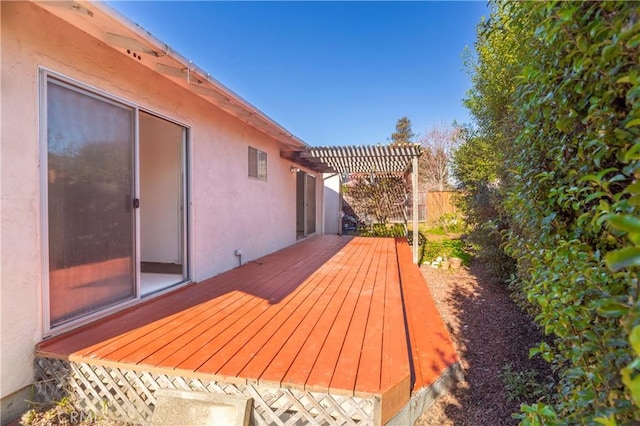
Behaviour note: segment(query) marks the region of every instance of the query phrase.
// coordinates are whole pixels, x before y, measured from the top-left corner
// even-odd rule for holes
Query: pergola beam
[[[419,144],[405,144],[395,146],[387,145],[363,146],[309,147],[282,152],[281,156],[290,160],[319,172],[335,172],[343,174],[359,172],[367,173],[386,172],[406,172],[411,164],[412,158],[417,157],[421,154],[421,148]]]

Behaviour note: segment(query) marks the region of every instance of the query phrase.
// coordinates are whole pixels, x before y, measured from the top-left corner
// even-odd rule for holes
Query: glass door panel
[[[316,232],[316,184],[316,180],[314,176],[307,175],[306,180],[306,201],[305,205],[306,211],[306,235],[312,234]]]
[[[139,160],[140,230],[141,296],[146,296],[168,288],[182,282],[187,279],[185,240],[185,160],[186,128],[177,124],[147,113],[139,112]]]
[[[305,231],[306,224],[305,213],[305,193],[306,173],[302,171],[298,171],[296,174],[296,225],[297,239],[303,238],[306,236]]]
[[[49,309],[50,327],[58,326],[79,317],[136,297],[134,252],[135,220],[133,205],[134,171],[135,109],[51,78],[47,82],[48,240],[49,262]]]

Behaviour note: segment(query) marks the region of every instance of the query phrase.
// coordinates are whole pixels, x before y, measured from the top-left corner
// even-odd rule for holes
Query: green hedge
[[[506,102],[503,114],[476,116],[483,137],[501,137],[504,175],[500,181],[500,207],[508,221],[503,233],[504,250],[517,262],[517,276],[528,299],[538,313],[536,320],[556,341],[552,346],[544,343],[531,351],[553,364],[559,379],[556,395],[537,404],[523,406],[519,417],[523,424],[638,424],[640,417],[640,312],[638,275],[640,268],[640,3],[628,2],[499,2],[492,5],[492,17],[479,32],[479,47],[507,43],[492,51],[500,55],[516,55],[518,61],[513,90],[504,94]],[[481,101],[483,92],[479,86],[471,95],[475,102]],[[480,61],[496,61],[480,54]],[[529,33],[527,38],[512,37]]]

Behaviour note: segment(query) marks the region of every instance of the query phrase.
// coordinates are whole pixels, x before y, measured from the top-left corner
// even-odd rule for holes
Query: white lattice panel
[[[42,402],[58,401],[69,394],[80,409],[145,425],[151,418],[156,401],[154,393],[157,389],[174,389],[241,396],[247,396],[253,399],[251,424],[284,426],[303,425],[373,425],[374,400],[341,396],[283,388],[276,388],[253,385],[240,385],[176,376],[58,360],[47,358],[37,358],[35,363],[37,399]]]

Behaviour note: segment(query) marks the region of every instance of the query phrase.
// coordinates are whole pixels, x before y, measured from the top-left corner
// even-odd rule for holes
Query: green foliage
[[[442,240],[429,241],[428,239],[424,246],[422,258],[426,262],[432,262],[438,257],[448,258],[457,257],[462,259],[462,264],[466,266],[470,266],[472,255],[467,244],[462,239],[440,239]]]
[[[438,218],[437,223],[438,227],[442,229],[445,234],[453,233],[458,234],[464,232],[467,228],[466,222],[464,220],[461,216],[457,214],[445,213]]]
[[[470,242],[474,247],[479,261],[484,263],[495,279],[506,283],[510,278],[514,276],[515,260],[504,252],[502,248],[502,233],[506,229],[507,221],[501,217],[490,218],[488,215],[485,222],[477,226],[467,235]],[[482,205],[482,209],[489,210],[495,205],[488,202]],[[489,197],[498,199],[499,197],[494,194]]]
[[[372,226],[366,227],[359,232],[359,236],[370,237],[406,237],[406,232],[405,227],[401,224],[386,225],[384,224],[373,224]]]
[[[538,373],[532,369],[521,371],[516,371],[510,363],[506,363],[500,370],[500,375],[509,400],[514,401],[537,400],[545,396],[545,387],[538,382]]]
[[[511,12],[511,7],[519,7],[510,3],[503,2],[489,5],[492,11],[491,17],[478,26],[478,39],[476,43],[476,58],[467,58],[467,68],[471,75],[473,86],[464,102],[474,118],[475,127],[465,127],[463,141],[453,153],[452,172],[461,189],[461,196],[457,198],[457,204],[472,229],[469,238],[477,248],[478,258],[488,266],[492,274],[499,280],[505,280],[514,274],[515,261],[502,250],[502,233],[509,229],[511,221],[503,207],[504,192],[509,182],[508,170],[505,166],[505,160],[511,156],[514,149],[512,141],[521,127],[513,118],[514,98],[517,86],[516,76],[529,54],[529,46],[521,41],[530,39],[533,32],[526,16],[515,18]]]
[[[391,136],[391,143],[400,145],[404,144],[413,143],[416,134],[412,131],[412,127],[410,119],[405,116],[399,119],[396,124],[396,130]]]
[[[535,321],[556,339],[552,344],[544,343],[530,351],[551,363],[559,379],[555,395],[545,404],[524,405],[518,417],[523,425],[551,424],[637,424],[640,420],[640,311],[638,272],[640,265],[640,9],[636,2],[495,2],[491,18],[480,26],[473,88],[466,103],[477,122],[476,139],[467,138],[487,152],[496,152],[499,163],[493,184],[491,167],[474,161],[470,145],[458,150],[456,175],[467,193],[462,202],[477,233],[500,244],[517,263],[515,279],[538,314]]]
[[[443,228],[438,226],[439,227],[432,227],[424,229],[424,231],[421,227],[421,232],[425,234],[436,235],[441,236],[446,235],[446,233]]]
[[[465,130],[466,136],[463,143],[458,146],[453,152],[452,173],[463,188],[470,190],[480,187],[497,183],[500,175],[500,168],[503,161],[500,150],[496,150],[491,141],[485,137],[474,134],[471,129]]]
[[[530,405],[523,404],[521,407],[521,413],[512,415],[514,418],[520,420],[520,425],[525,426],[565,426],[567,423],[559,419],[552,407],[544,403],[535,403]]]

